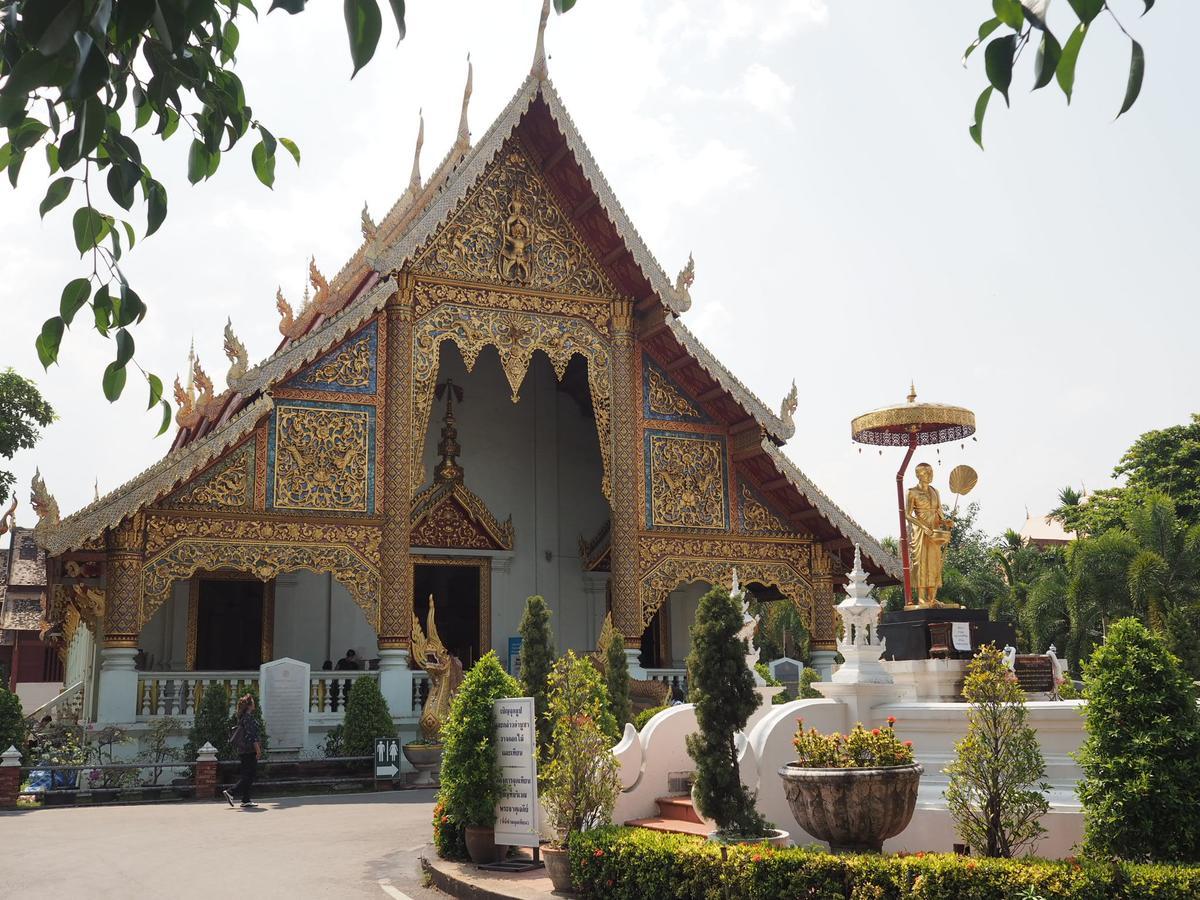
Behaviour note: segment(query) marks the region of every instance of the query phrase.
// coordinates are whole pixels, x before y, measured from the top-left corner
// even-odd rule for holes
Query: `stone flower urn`
[[[795,765],[784,765],[779,771],[792,814],[802,829],[817,838],[829,842],[832,852],[882,852],[883,841],[900,833],[910,822],[915,806],[922,765],[914,764],[876,768],[806,768]]]
[[[405,757],[417,772],[417,776],[413,783],[416,786],[432,786],[434,782],[434,776],[440,772],[443,749],[443,743],[426,743],[418,741],[413,741],[402,745],[402,751]]]

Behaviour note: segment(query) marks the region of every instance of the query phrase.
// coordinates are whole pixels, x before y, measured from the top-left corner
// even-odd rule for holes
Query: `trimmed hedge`
[[[720,846],[690,836],[665,834],[639,829],[608,827],[575,835],[570,848],[571,875],[586,896],[614,900],[782,900],[801,897],[816,900],[899,900],[904,897],[931,900],[1005,900],[1032,895],[1047,900],[1131,900],[1148,897],[1157,900],[1192,900],[1200,895],[1200,866],[1190,866],[1027,859],[978,859],[950,854],[884,855],[837,855],[805,849],[772,850],[761,846],[729,846],[724,863]]]

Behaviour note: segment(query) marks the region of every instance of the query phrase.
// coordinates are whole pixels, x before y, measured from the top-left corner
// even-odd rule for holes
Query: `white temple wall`
[[[666,601],[669,606],[670,638],[672,659],[668,665],[676,668],[683,667],[687,656],[690,651],[690,628],[694,621],[700,598],[711,589],[711,585],[703,582],[696,582],[681,587],[672,592]]]
[[[536,353],[515,405],[495,351],[489,347],[481,353],[473,372],[468,374],[456,347],[443,343],[439,381],[449,378],[464,388],[464,403],[454,406],[466,483],[501,521],[511,514],[515,532],[514,553],[493,555],[491,597],[491,643],[503,662],[507,661],[508,638],[515,636],[527,596],[541,593],[550,608],[558,651],[593,649],[604,613],[603,587],[589,591],[579,557],[578,539],[593,536],[609,517],[609,507],[601,491],[602,469],[594,421],[583,413],[571,395],[559,388],[552,368],[543,353]],[[427,485],[437,462],[443,403],[434,403],[423,458]]]
[[[186,670],[186,653],[189,589],[189,582],[176,582],[173,586],[172,595],[154,614],[143,628],[138,641],[138,648],[145,652],[151,668],[157,671],[177,671]]]
[[[319,671],[327,658],[334,664],[352,648],[362,663],[379,656],[376,632],[341,584],[329,575],[303,570],[277,578],[275,600],[274,658],[288,657],[309,663],[312,671]]]

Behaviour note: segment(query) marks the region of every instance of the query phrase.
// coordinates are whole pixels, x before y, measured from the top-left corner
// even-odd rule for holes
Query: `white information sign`
[[[260,686],[263,714],[272,749],[299,749],[304,747],[308,724],[307,720],[309,701],[310,667],[308,663],[289,658],[284,658],[264,664],[260,667]]]
[[[953,648],[958,651],[968,652],[972,650],[970,635],[969,622],[953,622],[951,635]]]
[[[535,715],[533,698],[510,698],[495,701],[493,712],[496,725],[496,752],[501,772],[499,795],[496,811],[495,843],[537,848],[539,842]]]

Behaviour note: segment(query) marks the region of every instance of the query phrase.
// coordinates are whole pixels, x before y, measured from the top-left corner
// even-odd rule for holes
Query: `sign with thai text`
[[[263,664],[260,668],[260,686],[262,710],[270,740],[271,749],[300,749],[305,746],[308,729],[308,718],[310,686],[310,668],[309,663],[289,658],[284,658]]]
[[[522,645],[522,637],[518,636],[508,638],[508,673],[514,677],[519,677],[520,654]]]
[[[494,701],[493,712],[496,728],[496,741],[495,750],[500,770],[499,798],[496,809],[495,843],[517,846],[535,847],[539,844],[535,714],[533,698],[510,698]]]
[[[952,642],[953,648],[957,651],[970,652],[972,649],[970,633],[970,622],[951,622]]]

